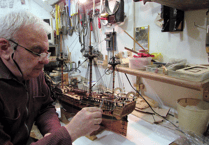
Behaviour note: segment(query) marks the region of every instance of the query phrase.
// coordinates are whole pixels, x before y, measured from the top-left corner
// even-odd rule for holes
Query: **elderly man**
[[[71,122],[65,126],[61,127],[61,126],[51,99],[49,89],[45,82],[43,71],[42,72],[44,65],[48,63],[48,41],[47,34],[50,27],[40,19],[28,12],[22,11],[17,11],[8,14],[0,19],[0,144],[10,145],[13,144],[23,145],[27,143],[33,123],[35,123],[44,137],[38,141],[31,144],[49,145],[64,144],[71,145],[73,141],[80,137],[90,133],[98,129],[102,119],[102,110],[96,107],[85,108],[78,112]]]

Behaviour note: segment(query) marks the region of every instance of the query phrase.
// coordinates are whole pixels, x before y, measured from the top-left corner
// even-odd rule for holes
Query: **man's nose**
[[[48,57],[44,57],[43,59],[39,61],[39,63],[44,64],[48,64],[49,62],[49,58]]]

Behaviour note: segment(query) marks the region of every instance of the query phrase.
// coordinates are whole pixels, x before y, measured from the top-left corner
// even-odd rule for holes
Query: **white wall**
[[[30,4],[29,6],[29,1],[31,0],[25,0],[25,4],[23,5],[22,5],[20,0],[14,0],[13,6],[11,9],[9,6],[9,1],[11,0],[6,0],[8,1],[1,1],[0,6],[0,16],[2,16],[7,13],[13,10],[20,9],[24,9],[29,10]]]
[[[11,0],[8,0],[5,2],[6,6],[5,8],[1,8],[1,4],[0,7],[0,16],[2,16],[11,11],[13,11],[19,9],[24,9],[29,11],[39,17],[43,19],[44,18],[51,18],[51,15],[45,10],[35,2],[32,0],[25,0],[25,4],[21,4],[21,0],[14,0],[13,8],[9,8],[9,1]]]

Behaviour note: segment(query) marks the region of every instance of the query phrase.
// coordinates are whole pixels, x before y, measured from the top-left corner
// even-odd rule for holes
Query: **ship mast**
[[[62,45],[62,32],[60,35],[60,45],[61,59],[61,87],[63,90],[63,65],[64,61],[63,58]]]
[[[112,93],[112,100],[114,98],[114,94],[115,84],[115,69],[116,65],[120,64],[120,62],[117,62],[115,56],[114,57],[115,45],[115,40],[116,36],[115,38],[116,32],[114,30],[113,28],[112,37],[111,35],[112,39],[112,61],[109,61],[108,65],[109,63],[112,67],[113,71],[113,78],[112,82],[113,80]]]
[[[112,94],[114,98],[114,94],[115,82],[115,66],[116,65],[112,65],[113,69],[113,80],[112,93]],[[114,40],[115,42],[114,37],[115,33],[114,32],[114,28],[113,31],[113,35],[112,33],[113,40],[112,38],[113,42],[112,51],[113,56],[112,54],[113,58],[113,64],[115,63],[114,50],[115,49],[114,46]]]
[[[91,30],[92,22],[93,18],[92,20],[92,14],[90,14],[89,17],[90,22],[89,27],[90,32],[89,37],[90,37],[89,40],[90,38],[89,45],[89,53],[88,57],[89,61],[90,72],[89,85],[89,96],[91,99],[92,95],[92,66],[93,60],[95,56],[95,55],[92,54],[93,48],[93,46],[91,46]]]

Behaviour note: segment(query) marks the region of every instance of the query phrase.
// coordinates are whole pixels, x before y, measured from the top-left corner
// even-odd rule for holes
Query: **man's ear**
[[[9,41],[3,38],[0,38],[0,57],[6,59],[7,61],[10,57],[12,48],[11,50],[10,46]]]

